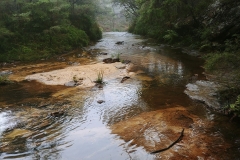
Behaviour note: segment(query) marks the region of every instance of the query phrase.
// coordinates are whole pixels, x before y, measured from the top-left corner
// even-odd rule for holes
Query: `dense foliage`
[[[240,89],[240,69],[239,65],[240,59],[240,2],[233,0],[114,0],[114,2],[120,4],[125,7],[126,11],[128,11],[128,16],[132,18],[132,24],[128,31],[154,38],[162,42],[180,46],[184,46],[200,50],[205,55],[206,61],[205,67],[208,74],[212,74],[214,79],[225,87],[224,92],[220,92],[232,103],[236,101],[234,111],[240,110],[238,103],[239,99],[235,93],[239,93]],[[234,109],[232,104],[230,110]],[[225,94],[230,92],[235,91],[227,95]]]
[[[16,0],[12,1],[6,0],[1,0],[0,5],[0,61],[25,60],[33,60],[42,58],[46,58],[54,54],[57,54],[65,52],[77,47],[86,46],[90,40],[96,40],[101,38],[101,32],[95,20],[95,11],[97,7],[93,0]]]

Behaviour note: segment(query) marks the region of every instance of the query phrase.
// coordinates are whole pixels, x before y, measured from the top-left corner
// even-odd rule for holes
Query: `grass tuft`
[[[8,77],[7,75],[1,75],[0,78],[0,85],[8,84],[11,83],[11,82]]]
[[[104,71],[102,70],[97,73],[97,78],[95,82],[96,83],[101,84],[105,83],[103,81],[103,77]]]

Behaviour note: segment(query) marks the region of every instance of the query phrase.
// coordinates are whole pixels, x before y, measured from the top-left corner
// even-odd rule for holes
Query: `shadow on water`
[[[131,74],[131,78],[120,84],[121,77],[107,81],[103,88],[89,88],[85,89],[75,88],[63,94],[56,98],[52,94],[69,88],[62,86],[47,86],[34,81],[30,82],[26,81],[6,86],[1,86],[0,95],[0,101],[5,107],[1,107],[0,112],[0,158],[9,159],[87,159],[144,159],[148,160],[155,159],[173,159],[183,158],[181,149],[187,154],[189,150],[184,142],[188,144],[199,142],[206,145],[194,150],[191,154],[196,159],[201,159],[208,158],[219,159],[227,157],[230,159],[237,159],[239,156],[240,136],[236,133],[240,133],[235,124],[228,124],[226,117],[217,114],[205,108],[205,105],[189,98],[184,92],[186,84],[192,81],[191,77],[198,73],[197,80],[205,80],[201,66],[204,62],[197,57],[182,53],[181,49],[176,49],[151,43],[139,36],[127,33],[116,32],[110,32],[103,35],[104,38],[96,44],[85,49],[88,54],[92,55],[97,62],[101,61],[105,58],[113,57],[119,54],[122,60],[130,60],[129,74]],[[157,130],[168,123],[177,130],[176,126],[181,125],[186,125],[182,122],[194,123],[186,129],[186,139],[170,151],[163,154],[153,155],[149,154],[150,150],[155,149],[154,146],[148,146],[140,140],[145,138],[149,143],[160,139],[170,133],[170,137],[176,138],[172,135],[177,135],[172,128],[165,127],[166,132],[160,134]],[[133,127],[126,133],[120,129],[127,128],[128,125]],[[210,144],[211,138],[219,140],[219,143]],[[172,115],[174,113],[179,116],[177,122]],[[222,148],[216,145],[226,145],[227,151]],[[117,41],[124,41],[123,45],[116,45]],[[214,147],[222,154],[214,153]],[[56,113],[64,113],[58,116],[52,116]],[[165,112],[169,117],[160,116]],[[150,128],[155,125],[159,127]],[[129,137],[134,137],[131,139],[126,139]],[[139,143],[134,140],[139,139]],[[139,125],[138,122],[144,122]],[[209,147],[209,150],[203,150]],[[166,119],[170,120],[165,123]],[[197,154],[204,151],[205,153]],[[177,110],[173,110],[176,106]],[[155,117],[157,121],[153,121]],[[118,128],[115,126],[122,126]]]
[[[63,86],[47,86],[35,81],[23,81],[19,83],[14,83],[10,85],[8,85],[0,86],[0,102],[5,102],[9,104],[22,102],[23,101],[26,99],[37,98],[47,98],[51,96],[51,94],[52,94],[62,89],[67,88]]]

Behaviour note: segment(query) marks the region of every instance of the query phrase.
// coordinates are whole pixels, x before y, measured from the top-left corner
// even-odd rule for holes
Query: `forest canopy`
[[[10,61],[17,60],[26,61],[47,58],[55,54],[58,54],[66,52],[78,47],[82,47],[88,45],[90,41],[95,41],[101,38],[102,34],[96,22],[95,13],[98,7],[94,0],[11,0],[13,1],[5,0],[0,0],[0,7],[0,61]]]
[[[194,48],[203,51],[234,51],[239,50],[240,30],[240,12],[239,10],[240,2],[232,0],[113,0],[114,3],[122,5],[124,7],[128,17],[131,17],[132,21],[129,31],[133,33],[144,35],[158,40],[161,42]]]

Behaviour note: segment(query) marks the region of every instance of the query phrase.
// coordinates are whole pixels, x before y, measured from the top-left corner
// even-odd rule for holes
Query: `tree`
[[[138,15],[138,10],[140,9],[139,7],[141,3],[140,3],[135,0],[113,0],[113,3],[117,5],[120,5],[124,7],[127,14],[125,15],[128,17],[134,16],[137,17]]]
[[[101,38],[101,32],[96,22],[94,9],[97,7],[93,2],[93,0],[15,0],[11,1],[3,0],[0,3],[0,38],[1,42],[0,47],[0,61],[19,60],[31,60],[48,57],[54,54],[58,54],[72,49],[73,48],[86,46],[89,42],[89,39],[94,40]]]

